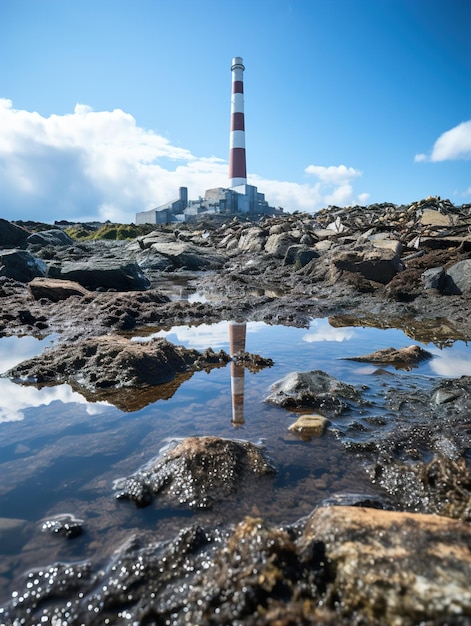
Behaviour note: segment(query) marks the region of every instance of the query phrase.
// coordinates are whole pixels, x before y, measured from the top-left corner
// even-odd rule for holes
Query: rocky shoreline
[[[329,317],[330,325],[400,328],[413,340],[444,346],[471,339],[471,205],[457,206],[439,198],[429,198],[408,206],[331,207],[314,215],[296,214],[253,221],[207,219],[193,224],[156,227],[125,241],[73,239],[62,226],[0,222],[0,335],[58,336],[57,346],[3,374],[21,384],[54,385],[65,381],[91,401],[103,400],[130,412],[173,392],[167,387],[188,379],[194,371],[226,365],[232,358],[223,352],[188,350],[160,339],[139,345],[128,338],[135,329],[218,322],[224,320],[256,321],[304,327],[310,318]],[[392,416],[387,431],[370,422],[371,434],[353,450],[367,467],[372,483],[381,486],[388,498],[374,500],[363,495],[318,506],[309,517],[282,529],[254,516],[222,529],[190,525],[173,540],[161,542],[135,537],[119,548],[104,570],[97,563],[55,564],[32,573],[0,611],[1,624],[38,623],[46,619],[68,624],[272,624],[471,625],[470,575],[471,571],[471,377],[462,378],[430,382],[429,388],[401,389],[393,377],[384,384],[383,404]],[[213,501],[237,503],[238,490],[271,479],[277,470],[263,450],[248,442],[210,438],[189,439],[140,468],[118,485],[118,496],[145,507],[154,499],[201,508]],[[321,436],[330,421],[353,406],[360,417],[370,400],[367,394],[320,372],[295,372],[273,386],[267,401],[296,410],[301,417],[293,431],[302,436]],[[430,355],[416,346],[403,351],[385,350],[356,357],[379,366],[389,363],[408,368]],[[198,303],[168,296],[165,288],[176,281],[205,296]],[[71,539],[79,533],[80,523],[54,519],[44,527]],[[270,365],[261,356],[239,355],[238,367]],[[346,450],[353,449],[345,433],[337,433]]]

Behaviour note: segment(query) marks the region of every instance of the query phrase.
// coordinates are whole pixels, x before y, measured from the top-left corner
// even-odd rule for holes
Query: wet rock
[[[262,448],[249,442],[224,439],[216,437],[189,437],[162,453],[158,458],[129,478],[118,481],[114,488],[119,491],[117,498],[131,501],[139,507],[145,507],[158,495],[174,505],[185,505],[191,508],[210,508],[215,501],[225,500],[239,491],[243,483],[255,477],[273,474],[275,470]]]
[[[39,356],[21,363],[3,375],[11,378],[17,382],[34,384],[40,386],[68,383],[76,390],[95,400],[113,400],[115,393],[119,399],[122,389],[132,389],[141,390],[173,380],[177,374],[216,367],[226,364],[231,359],[225,352],[215,353],[210,349],[202,353],[197,351],[174,345],[162,338],[154,339],[144,343],[134,342],[124,337],[116,336],[104,336],[78,341],[72,345],[64,344],[46,352]]]
[[[309,415],[302,415],[292,424],[288,428],[290,431],[300,435],[302,439],[308,441],[313,437],[317,437],[322,436],[329,422],[329,420],[322,415],[314,414]]]
[[[40,300],[41,298],[45,298],[54,302],[58,302],[66,299],[72,296],[78,296],[80,297],[89,294],[89,291],[76,282],[72,281],[40,277],[36,277],[29,284],[29,288],[35,300]]]
[[[419,346],[414,345],[399,349],[389,348],[382,349],[366,355],[355,357],[345,357],[345,360],[349,360],[361,362],[367,362],[379,364],[389,364],[394,365],[397,369],[404,368],[409,368],[425,360],[431,359],[433,355]]]
[[[30,233],[24,228],[14,224],[0,217],[0,247],[5,248],[14,248],[23,246]]]
[[[44,247],[47,246],[70,246],[74,245],[74,240],[66,233],[62,230],[58,229],[52,229],[50,230],[42,231],[31,234],[27,239],[27,244]]]
[[[41,527],[42,532],[48,532],[53,534],[60,535],[68,539],[76,538],[83,533],[83,520],[78,519],[73,516],[68,514],[59,515],[42,522]]]
[[[275,364],[272,359],[263,357],[257,354],[249,353],[243,350],[239,350],[233,354],[232,359],[233,362],[236,366],[243,367],[249,370],[250,372],[255,373],[267,367],[271,367]]]
[[[298,543],[302,554],[311,554],[312,549],[320,543],[324,545],[326,561],[333,578],[327,582],[326,595],[327,605],[334,601],[344,618],[362,617],[362,623],[412,626],[421,623],[445,624],[456,618],[460,624],[460,618],[471,618],[471,594],[468,583],[471,572],[471,561],[468,548],[471,532],[468,524],[436,516],[404,513],[354,507],[324,507],[315,511],[307,522],[306,528]]]
[[[150,282],[136,263],[118,259],[93,257],[87,260],[79,261],[64,261],[60,266],[50,265],[48,272],[48,277],[77,282],[88,289],[112,289],[116,291],[131,291],[144,290],[150,288]]]
[[[44,261],[35,257],[25,250],[14,250],[0,250],[0,276],[8,277],[20,282],[28,282],[37,276],[46,276],[47,267]]]
[[[350,401],[358,402],[360,398],[359,392],[352,386],[342,382],[320,370],[306,372],[293,372],[273,384],[271,388],[271,392],[265,401],[287,408],[323,408],[338,413],[347,409]]]

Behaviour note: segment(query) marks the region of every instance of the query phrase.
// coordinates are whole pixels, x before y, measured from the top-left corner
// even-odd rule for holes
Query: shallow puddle
[[[170,331],[148,329],[133,341],[145,341],[154,336],[165,336],[171,342],[202,350],[210,347],[230,351],[230,331],[233,339],[232,351],[242,349],[274,360],[274,365],[255,373],[232,366],[195,374],[170,390],[167,400],[159,400],[138,411],[124,412],[107,403],[89,403],[67,385],[38,389],[0,379],[0,602],[4,602],[14,585],[13,581],[25,570],[57,561],[90,559],[103,562],[133,532],[147,533],[155,539],[171,538],[191,521],[211,526],[241,519],[245,515],[261,515],[275,524],[294,522],[325,500],[353,493],[376,495],[360,459],[345,447],[345,441],[362,442],[373,429],[387,429],[391,404],[386,410],[384,375],[396,389],[415,389],[428,393],[437,378],[471,375],[471,348],[459,340],[444,348],[415,341],[399,330],[334,325],[326,319],[316,319],[306,328],[271,326],[258,322],[173,327]],[[170,510],[156,504],[141,510],[115,499],[112,486],[117,478],[129,475],[158,454],[169,441],[192,435],[214,435],[263,443],[277,468],[277,476],[261,480],[259,486],[206,512]],[[362,390],[366,403],[334,418],[324,436],[305,441],[287,429],[297,417],[294,413],[265,402],[271,384],[290,372],[319,369]],[[385,366],[381,377],[376,366],[343,359],[389,347],[400,348],[414,343],[423,347],[434,356],[410,371]],[[41,342],[29,337],[0,339],[0,372],[42,351],[54,338]],[[84,520],[84,535],[70,541],[41,532],[41,520],[65,512]]]

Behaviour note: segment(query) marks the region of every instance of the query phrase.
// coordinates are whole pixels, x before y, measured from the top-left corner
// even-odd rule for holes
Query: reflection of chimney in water
[[[245,423],[244,416],[244,379],[245,369],[243,366],[239,366],[232,362],[231,365],[231,382],[232,404],[232,421],[233,425],[238,426]],[[246,335],[246,322],[229,322],[230,353],[231,357],[240,350],[245,351]]]

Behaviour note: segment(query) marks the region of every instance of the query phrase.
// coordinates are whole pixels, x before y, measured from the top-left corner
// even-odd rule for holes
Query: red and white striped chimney
[[[229,172],[230,188],[247,184],[246,164],[245,135],[244,107],[243,72],[245,68],[241,57],[233,57],[231,66],[232,76],[231,118],[230,144],[229,165]]]

